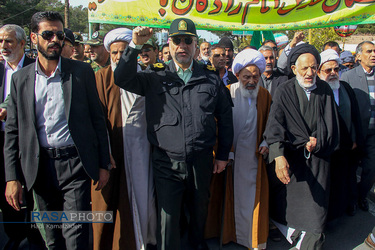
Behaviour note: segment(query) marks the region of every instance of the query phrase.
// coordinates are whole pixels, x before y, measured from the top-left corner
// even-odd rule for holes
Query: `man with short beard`
[[[36,62],[25,67],[13,74],[8,108],[7,121],[5,128],[5,171],[7,184],[5,193],[8,203],[18,212],[22,203],[22,191],[21,182],[25,185],[28,191],[32,191],[36,208],[41,214],[41,219],[44,223],[41,229],[45,244],[50,249],[89,249],[89,224],[85,223],[81,224],[76,220],[58,218],[58,225],[48,223],[45,212],[62,211],[66,214],[74,213],[78,216],[77,211],[85,211],[91,214],[90,199],[90,184],[92,179],[97,182],[96,190],[102,189],[107,183],[109,176],[110,160],[108,139],[104,117],[95,86],[95,75],[89,64],[61,57],[62,45],[64,39],[63,24],[63,18],[57,11],[36,12],[31,18],[31,40],[38,49],[38,56]]]
[[[95,186],[92,186],[92,211],[114,211],[114,224],[98,223],[93,224],[93,239],[94,249],[134,249],[138,250],[147,248],[147,244],[156,245],[156,211],[152,170],[150,164],[150,146],[147,140],[145,113],[145,102],[144,97],[134,94],[118,87],[114,82],[114,72],[121,57],[132,38],[132,30],[125,28],[118,28],[107,33],[104,39],[104,46],[110,54],[111,65],[99,70],[96,74],[96,80],[99,97],[105,112],[107,128],[108,129],[112,155],[116,164],[116,168],[110,171],[110,176],[107,186],[100,192],[95,192]]]
[[[157,62],[157,56],[158,54],[156,48],[157,50],[157,44],[156,46],[155,42],[151,39],[144,44],[141,50],[141,53],[139,54],[141,61],[140,65],[144,68],[143,69]]]
[[[358,104],[354,92],[348,83],[339,80],[339,65],[340,59],[336,51],[332,49],[327,49],[320,54],[321,58],[321,63],[317,73],[320,79],[326,81],[330,86],[333,91],[336,104],[337,104],[340,121],[340,149],[332,154],[331,165],[331,183],[330,198],[328,214],[328,219],[333,219],[339,217],[348,209],[349,215],[354,215],[356,208],[355,196],[356,186],[356,175],[355,166],[359,161],[358,156],[360,153],[356,149],[358,145],[362,145],[362,132],[360,126],[360,121]]]
[[[361,161],[359,165],[362,169],[360,182],[358,184],[358,204],[359,208],[365,211],[368,211],[369,205],[366,197],[374,183],[375,177],[375,97],[375,78],[374,74],[375,68],[375,45],[370,40],[359,43],[356,49],[356,53],[357,57],[360,61],[360,65],[344,73],[343,74],[341,80],[350,84],[356,95],[360,112],[362,130],[364,137],[364,153],[361,157]]]
[[[234,83],[238,81],[236,76],[230,71],[227,70],[225,66],[225,48],[217,44],[214,44],[211,48],[210,59],[209,57],[210,62],[210,66],[211,65],[218,71],[219,75],[223,82],[226,86],[230,84]]]
[[[260,79],[261,75],[265,69],[266,62],[261,52],[251,49],[241,51],[235,58],[232,67],[232,72],[235,73],[239,80],[238,82],[227,86],[230,91],[232,101],[234,105],[233,110],[234,141],[230,158],[233,164],[227,168],[227,191],[225,203],[228,209],[225,210],[224,221],[224,225],[233,225],[224,229],[223,239],[227,239],[223,244],[233,241],[250,249],[256,248],[265,249],[268,235],[268,181],[264,157],[268,155],[268,144],[263,140],[263,136],[271,104],[271,97],[267,90],[260,86]],[[212,196],[210,202],[208,223],[206,226],[206,237],[219,237],[219,235],[210,235],[216,230],[212,230],[213,226],[209,222],[216,221],[220,221],[221,216],[220,212],[214,211],[221,208],[214,205],[224,202],[217,200],[223,196],[219,191],[219,195],[215,191],[219,189],[222,184],[213,179],[212,183],[219,184],[211,187]],[[217,179],[221,177],[213,176]],[[215,218],[215,215],[220,215]]]
[[[208,42],[202,42],[199,48],[200,50],[200,62],[205,63],[203,64],[208,64],[210,65],[211,63],[209,59],[210,58],[211,44]]]
[[[272,47],[265,45],[264,45],[258,49],[263,55],[266,61],[266,67],[264,72],[261,77],[261,81],[260,82],[262,87],[266,88],[272,96],[273,96],[278,86],[288,80],[288,77],[280,72],[276,67],[275,69],[276,61],[276,56],[275,51]]]
[[[233,70],[232,69],[232,65],[234,52],[234,47],[232,42],[230,38],[228,37],[224,37],[222,38],[221,38],[218,44],[224,47],[226,52],[226,66],[229,71]]]
[[[25,221],[25,215],[24,211],[16,211],[8,204],[4,196],[6,183],[4,173],[4,157],[3,153],[4,141],[4,135],[5,121],[7,113],[7,99],[6,99],[10,92],[12,75],[20,69],[34,62],[35,60],[28,57],[24,54],[24,50],[26,43],[26,35],[24,30],[20,26],[13,24],[8,24],[0,27],[0,54],[2,54],[5,60],[0,73],[1,77],[0,78],[0,118],[1,122],[0,141],[0,195],[0,209],[2,210],[4,222],[21,222]],[[4,229],[9,239],[5,248],[6,249],[11,246],[17,248],[18,244],[26,237],[28,224],[3,223]],[[28,192],[27,196],[29,201],[32,202],[32,194]],[[31,203],[29,208],[32,209]]]
[[[274,96],[264,136],[269,146],[269,162],[275,162],[274,168],[267,168],[270,185],[270,217],[291,244],[298,249],[321,249],[324,242],[324,228],[326,221],[329,196],[330,180],[329,176],[331,155],[337,149],[339,137],[339,130],[338,125],[339,119],[333,93],[328,84],[316,77],[321,58],[318,51],[311,45],[305,43],[292,48],[288,58],[288,65],[296,76],[279,86]]]
[[[93,68],[94,72],[96,72],[100,69],[110,65],[110,59],[109,54],[105,48],[104,49],[103,41],[105,34],[103,31],[97,31],[92,34],[92,38],[89,40],[85,42],[85,46],[89,45],[88,51],[90,52],[91,66]]]

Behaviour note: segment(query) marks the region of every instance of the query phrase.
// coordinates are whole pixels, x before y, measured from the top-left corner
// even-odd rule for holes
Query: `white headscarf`
[[[266,66],[266,62],[264,56],[259,51],[252,49],[246,49],[237,54],[232,64],[232,70],[234,74],[236,74],[240,72],[243,68],[248,66],[251,65],[256,65],[259,69],[261,75],[264,71]]]
[[[325,63],[329,61],[335,61],[339,64],[340,64],[340,60],[339,56],[335,50],[331,49],[328,49],[320,53],[321,61],[319,68]]]
[[[132,30],[125,28],[119,28],[112,30],[105,35],[104,42],[103,41],[106,50],[109,52],[110,52],[110,45],[114,42],[120,41],[124,41],[130,43],[132,39]]]

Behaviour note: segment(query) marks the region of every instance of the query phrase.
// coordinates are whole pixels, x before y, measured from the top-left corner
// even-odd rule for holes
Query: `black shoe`
[[[355,202],[354,204],[349,205],[347,209],[347,214],[350,216],[354,216],[356,214],[358,206]]]
[[[369,206],[368,202],[366,198],[362,199],[359,199],[358,204],[359,208],[364,211],[368,211],[369,210]]]
[[[269,232],[269,237],[272,241],[276,242],[280,242],[281,240],[281,234],[279,230],[277,229],[279,228],[273,228],[275,229],[270,229]]]

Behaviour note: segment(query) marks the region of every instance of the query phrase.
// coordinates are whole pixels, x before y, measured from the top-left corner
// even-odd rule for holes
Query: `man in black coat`
[[[73,212],[82,211],[91,212],[90,203],[90,195],[91,179],[98,182],[97,189],[101,189],[108,182],[110,162],[108,141],[104,117],[96,90],[94,73],[89,64],[60,57],[64,38],[63,20],[60,14],[56,12],[48,11],[35,13],[31,21],[31,41],[38,47],[38,58],[36,63],[31,64],[15,73],[12,78],[11,92],[7,110],[7,121],[5,129],[5,149],[6,197],[8,202],[14,209],[19,210],[22,203],[22,191],[21,184],[24,178],[24,183],[28,190],[32,190],[37,211],[56,211]],[[89,249],[89,223],[52,226],[46,223],[43,228],[43,236],[48,248],[59,249]]]

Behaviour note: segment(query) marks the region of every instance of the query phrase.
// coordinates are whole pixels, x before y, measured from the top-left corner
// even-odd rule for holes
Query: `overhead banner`
[[[89,0],[89,23],[100,23],[117,24],[138,26],[139,25],[163,28],[168,28],[174,19],[182,17],[192,19],[196,24],[198,29],[213,30],[286,30],[312,28],[318,28],[334,26],[357,24],[375,23],[375,0],[257,0],[249,1],[227,0],[93,0]]]

